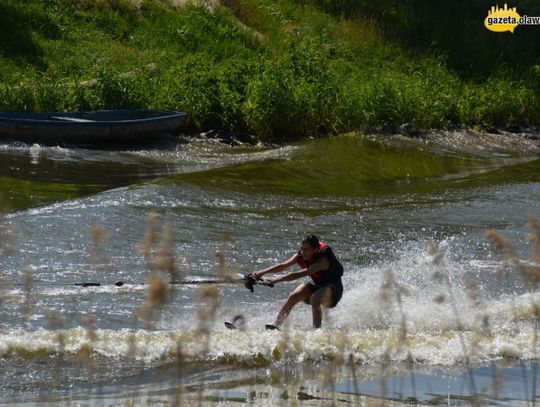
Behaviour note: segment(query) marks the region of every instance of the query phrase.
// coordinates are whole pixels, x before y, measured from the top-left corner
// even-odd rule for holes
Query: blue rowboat
[[[0,139],[48,145],[65,144],[69,145],[92,144],[100,145],[107,144],[120,144],[132,141],[151,141],[164,134],[176,133],[180,129],[187,113],[162,110],[138,110],[106,110],[82,112],[42,112],[38,113],[24,112],[0,112]]]

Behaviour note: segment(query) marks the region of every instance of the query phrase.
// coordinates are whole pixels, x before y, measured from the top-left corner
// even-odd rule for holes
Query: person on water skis
[[[312,306],[313,327],[320,328],[322,321],[322,306],[329,308],[335,307],[342,297],[343,289],[341,278],[343,274],[343,267],[336,257],[331,247],[327,244],[319,241],[318,237],[314,235],[308,235],[302,240],[299,252],[286,261],[251,274],[256,279],[260,279],[267,274],[280,272],[296,264],[300,266],[301,270],[288,273],[278,277],[264,279],[265,283],[278,283],[296,280],[307,276],[311,277],[312,282],[300,284],[289,296],[279,312],[274,325],[266,325],[267,329],[274,329],[279,327],[285,320],[294,306],[302,301]]]

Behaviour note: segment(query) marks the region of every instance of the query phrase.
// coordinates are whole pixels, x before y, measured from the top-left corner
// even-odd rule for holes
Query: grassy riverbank
[[[411,0],[396,8],[384,1],[343,2],[275,0],[224,0],[219,4],[192,4],[180,6],[166,1],[146,0],[137,5],[127,0],[32,0],[22,3],[12,0],[0,2],[0,26],[8,28],[0,33],[0,110],[76,110],[110,108],[159,108],[181,110],[189,113],[188,130],[199,131],[218,128],[238,132],[249,132],[264,140],[280,141],[358,130],[381,131],[403,129],[410,132],[431,128],[533,125],[540,123],[540,68],[535,51],[540,32],[539,27],[517,27],[515,33],[491,33],[482,26],[489,5],[475,6],[485,11],[477,17],[463,9],[456,22],[435,4],[420,8]],[[540,14],[539,7],[525,2],[522,7],[528,15]],[[421,30],[422,23],[435,18],[436,31]],[[469,40],[456,46],[464,37]]]

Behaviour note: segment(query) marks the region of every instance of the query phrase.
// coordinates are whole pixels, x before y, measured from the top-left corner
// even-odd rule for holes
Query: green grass
[[[446,1],[404,0],[397,2],[393,0],[297,0],[336,16],[369,16],[385,31],[387,38],[407,47],[423,53],[427,50],[434,51],[445,56],[447,65],[464,77],[485,77],[494,72],[502,65],[510,66],[518,71],[539,63],[539,58],[537,50],[540,46],[540,31],[530,27],[517,27],[513,34],[495,35],[482,27],[481,23],[486,16],[489,9],[498,3],[490,0],[460,0]],[[508,2],[508,7],[516,7],[519,15],[540,16],[540,3],[535,0],[522,0],[517,3]]]
[[[386,131],[405,125],[412,130],[456,127],[531,125],[540,123],[540,64],[530,56],[536,43],[532,40],[530,49],[520,43],[523,63],[510,66],[503,60],[490,65],[461,71],[453,49],[443,43],[439,48],[419,46],[430,36],[422,31],[413,35],[411,30],[419,23],[412,17],[426,18],[435,16],[433,6],[422,12],[415,1],[405,2],[407,6],[395,10],[385,2],[311,1],[304,4],[290,0],[227,0],[213,10],[193,3],[180,8],[167,1],[145,0],[139,8],[127,0],[29,0],[23,4],[14,0],[3,0],[0,4],[0,25],[9,28],[0,34],[0,111],[82,110],[106,108],[165,108],[189,112],[186,130],[197,131],[220,128],[232,131],[253,133],[263,140],[280,141],[352,131]],[[470,49],[463,49],[464,58],[481,47],[471,39]],[[491,55],[490,43],[483,43],[483,61]],[[443,37],[442,29],[451,30],[449,22],[432,35]],[[481,16],[476,29],[501,38],[483,28]],[[469,27],[473,17],[468,16],[462,24]],[[531,30],[535,27],[518,27],[518,30]]]

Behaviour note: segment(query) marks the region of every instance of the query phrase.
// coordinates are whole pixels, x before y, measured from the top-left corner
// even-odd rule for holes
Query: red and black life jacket
[[[304,260],[299,252],[296,258],[297,264],[302,268],[306,268],[315,263],[322,257],[327,257],[328,261],[330,265],[328,269],[318,271],[310,276],[315,284],[326,284],[339,282],[343,273],[343,267],[336,257],[331,248],[327,243],[319,242],[319,253],[310,260]]]

